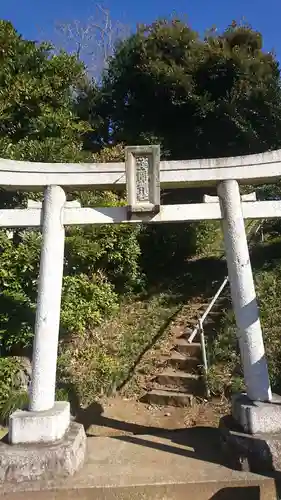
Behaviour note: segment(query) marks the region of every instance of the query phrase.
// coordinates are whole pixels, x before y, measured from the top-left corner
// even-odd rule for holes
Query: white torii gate
[[[178,222],[204,220],[222,220],[228,270],[247,394],[249,401],[270,402],[272,397],[251,267],[243,218],[272,218],[281,217],[281,201],[241,201],[239,184],[272,183],[281,179],[281,150],[255,155],[202,160],[160,162],[159,146],[142,147],[126,147],[126,163],[70,164],[51,164],[24,162],[0,159],[0,187],[6,190],[44,191],[44,203],[29,202],[27,209],[0,209],[0,227],[10,228],[27,227],[42,228],[43,237],[40,267],[32,367],[32,379],[29,411],[18,411],[11,415],[9,425],[9,439],[12,444],[22,443],[53,442],[63,437],[69,425],[70,419],[69,403],[55,402],[56,370],[64,253],[65,225]],[[73,202],[66,202],[66,192],[72,189],[125,189],[127,185],[128,207],[84,208]],[[167,188],[217,186],[218,199],[208,203],[168,205],[160,206],[160,187]],[[251,431],[261,430],[258,424],[251,427],[242,410],[237,417],[241,424]]]

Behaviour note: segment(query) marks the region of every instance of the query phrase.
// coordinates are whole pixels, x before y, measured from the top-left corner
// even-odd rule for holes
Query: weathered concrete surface
[[[9,417],[9,441],[13,444],[51,443],[62,439],[70,424],[70,406],[69,402],[60,401],[62,402],[55,402],[54,406],[49,410],[38,412],[23,410],[17,410]]]
[[[174,188],[188,186],[216,185],[218,181],[236,179],[245,184],[263,183],[268,182],[272,183],[280,179],[281,173],[281,149],[274,151],[250,155],[222,158],[203,159],[172,161],[160,161],[160,177],[161,187]],[[125,163],[94,163],[90,164],[52,163],[27,162],[4,159],[0,158],[0,185],[7,189],[17,189],[34,191],[48,185],[57,185],[69,187],[81,186],[96,189],[112,189],[112,184],[115,188],[126,189]]]
[[[61,187],[52,185],[45,189],[43,205],[42,241],[39,276],[35,326],[35,333],[33,345],[32,370],[30,401],[29,410],[38,412],[49,410],[54,406],[55,400],[56,373],[60,317],[61,298],[64,260],[64,251],[65,231],[62,218],[62,212],[67,196]]]
[[[243,430],[232,417],[222,417],[220,424],[222,449],[227,460],[229,460],[228,464],[246,470],[257,473],[265,473],[270,474],[277,473],[278,477],[281,470],[281,433],[269,433],[247,434]]]
[[[257,475],[228,469],[222,465],[219,449],[219,433],[213,429],[200,428],[168,433],[161,436],[142,435],[88,438],[88,449],[86,465],[75,476],[65,479],[24,483],[16,485],[5,484],[0,491],[0,495],[6,500],[77,500],[78,496],[82,500],[197,500],[222,499],[272,500],[276,499],[274,480]]]
[[[240,393],[242,394],[234,394],[232,401],[232,415],[236,421],[240,424],[245,432],[250,434],[271,433],[281,433],[281,397],[277,395],[273,395],[271,402],[251,401],[246,394]]]
[[[0,483],[3,491],[3,484],[13,482],[14,484],[32,480],[48,480],[56,476],[68,476],[73,474],[83,465],[86,451],[86,437],[84,429],[81,424],[71,423],[70,426],[63,439],[55,443],[49,444],[10,445],[3,439],[0,443]]]

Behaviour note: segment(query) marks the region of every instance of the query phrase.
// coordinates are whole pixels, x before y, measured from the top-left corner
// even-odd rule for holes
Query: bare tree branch
[[[130,33],[129,27],[117,20],[113,20],[109,10],[97,3],[94,8],[94,14],[85,23],[79,20],[75,20],[70,22],[60,22],[56,24],[55,29],[56,36],[55,45],[58,49],[64,49],[76,55],[79,59],[83,60],[91,77],[98,81],[103,71],[106,67],[109,57],[113,55],[115,46],[118,41],[127,37]]]

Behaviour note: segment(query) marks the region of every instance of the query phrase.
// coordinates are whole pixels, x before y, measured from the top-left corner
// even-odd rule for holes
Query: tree
[[[225,156],[258,152],[280,147],[281,141],[280,129],[281,121],[280,76],[278,64],[273,54],[263,52],[262,47],[262,35],[246,25],[238,26],[233,22],[221,35],[210,31],[203,40],[181,20],[159,20],[148,26],[140,26],[134,34],[119,44],[103,77],[101,105],[102,115],[106,117],[112,140],[129,144],[160,141],[164,155],[177,159]]]
[[[24,39],[17,33],[12,24],[5,21],[0,21],[0,58],[1,62],[0,73],[0,155],[15,159],[23,159],[37,161],[71,161],[85,159],[86,155],[82,151],[82,136],[89,128],[89,124],[81,119],[73,111],[73,104],[78,88],[85,79],[85,70],[82,63],[78,62],[76,57],[71,56],[64,52],[55,55],[51,45],[44,43],[40,44]]]
[[[63,48],[72,54],[76,55],[77,59],[83,61],[87,68],[88,73],[95,83],[99,82],[103,71],[107,66],[108,59],[113,55],[116,43],[121,40],[125,39],[130,33],[129,27],[123,23],[112,18],[109,9],[105,8],[102,4],[96,3],[94,9],[94,14],[84,22],[77,20],[57,23],[55,31],[55,35],[56,45]]]
[[[86,120],[81,120],[75,110],[78,93],[86,80],[85,69],[75,56],[70,56],[66,52],[54,53],[51,46],[23,39],[9,22],[0,21],[0,157],[21,160],[51,162],[107,161],[123,158],[122,146],[103,150],[97,157],[83,149],[83,135],[91,128]],[[137,237],[139,229],[126,226],[109,227],[104,226],[66,229],[65,276],[63,285],[62,318],[63,331],[81,333],[101,321],[105,315],[115,311],[118,304],[118,298],[115,290],[122,291],[130,289],[139,284],[140,274],[138,263],[139,247]],[[3,350],[12,349],[15,344],[28,345],[33,337],[34,320],[41,241],[41,236],[38,232],[26,231],[16,232],[13,241],[8,238],[5,231],[0,231],[0,344]],[[85,206],[117,205],[124,202],[114,193],[100,193],[75,193]],[[9,193],[1,191],[0,196],[0,208],[11,206],[24,206],[27,193]]]

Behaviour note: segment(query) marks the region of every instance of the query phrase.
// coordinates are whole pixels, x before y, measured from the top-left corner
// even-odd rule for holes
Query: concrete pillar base
[[[224,464],[232,469],[260,474],[272,474],[281,472],[281,433],[265,433],[251,434],[244,432],[241,426],[239,426],[232,416],[228,416],[221,419],[220,424],[221,450],[223,454]]]
[[[3,440],[0,443],[0,484],[10,483],[24,483],[37,480],[48,481],[62,477],[71,476],[83,466],[86,453],[86,437],[83,425],[72,422],[61,440],[54,443],[46,444],[42,443],[23,445],[24,444],[14,445],[9,444]],[[29,493],[27,493],[25,498],[29,498]]]
[[[252,435],[262,433],[281,433],[281,397],[277,395],[273,395],[271,402],[251,401],[247,395],[243,393],[238,393],[233,396],[232,403],[232,416],[237,423],[242,427],[243,431]]]
[[[70,424],[70,406],[69,402],[55,402],[54,407],[49,410],[38,412],[17,410],[10,416],[9,423],[9,442],[12,444],[50,443],[57,441],[63,438]]]

